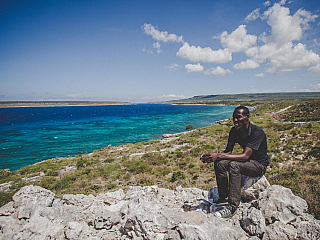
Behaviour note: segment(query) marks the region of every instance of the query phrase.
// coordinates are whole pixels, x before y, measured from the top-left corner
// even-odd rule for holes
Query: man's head
[[[234,110],[233,115],[233,120],[235,128],[239,130],[243,129],[247,129],[249,125],[249,110],[247,107],[243,106],[239,106]]]

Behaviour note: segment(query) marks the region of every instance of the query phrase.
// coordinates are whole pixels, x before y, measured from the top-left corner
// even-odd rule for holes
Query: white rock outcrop
[[[320,221],[315,219],[310,215],[306,213],[307,205],[304,200],[292,194],[291,190],[280,186],[273,185],[260,192],[259,198],[249,202],[241,203],[237,215],[229,220],[218,219],[208,212],[199,199],[206,199],[209,192],[195,188],[185,188],[179,187],[174,190],[160,188],[156,186],[136,187],[130,187],[126,194],[121,190],[100,194],[96,197],[92,195],[87,196],[80,194],[75,195],[65,194],[62,199],[54,198],[54,193],[38,186],[31,185],[21,188],[13,197],[13,201],[0,208],[0,239],[90,239],[94,240],[103,239],[155,239],[160,240],[171,239],[175,240],[186,239],[214,240],[247,239],[320,239]],[[194,211],[183,211],[182,207],[187,200],[193,207]]]

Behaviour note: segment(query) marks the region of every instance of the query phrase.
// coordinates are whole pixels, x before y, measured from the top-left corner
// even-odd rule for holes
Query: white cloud
[[[268,61],[270,68],[266,70],[271,73],[278,72],[291,71],[308,66],[310,72],[316,72],[317,70],[316,65],[320,63],[320,56],[311,50],[307,50],[305,45],[301,43],[294,44],[293,41],[297,41],[301,40],[304,30],[308,28],[310,22],[315,20],[318,16],[304,10],[299,10],[291,16],[289,8],[282,6],[286,1],[281,1],[280,3],[276,3],[266,11],[264,13],[264,18],[271,28],[271,35],[263,34],[260,37],[264,44],[261,46],[255,46],[247,49],[245,53],[251,58],[257,62],[260,63]],[[239,67],[242,65],[234,65]]]
[[[314,85],[310,85],[311,91],[320,91],[320,84],[316,84]]]
[[[252,69],[260,67],[259,63],[256,62],[256,61],[249,59],[245,60],[247,61],[243,61],[240,63],[235,64],[233,67],[238,70],[247,69]]]
[[[247,34],[246,25],[240,25],[239,27],[230,34],[229,34],[225,31],[220,35],[221,43],[224,47],[229,49],[232,52],[243,52],[245,51],[252,46],[256,44],[257,38],[257,36]]]
[[[155,48],[157,52],[158,53],[162,53],[162,50],[160,49],[161,45],[159,42],[155,42],[157,43],[153,43],[153,48]]]
[[[187,70],[187,72],[194,72],[198,73],[203,71],[204,69],[204,67],[199,64],[201,63],[199,63],[195,65],[193,64],[189,64],[185,65],[185,67]]]
[[[312,73],[320,73],[320,63],[315,66],[309,68],[308,71]]]
[[[271,5],[270,1],[267,1],[262,4],[266,7],[267,7]]]
[[[156,96],[152,97],[148,96],[143,97],[142,100],[155,101],[165,101],[181,99],[186,98],[188,97],[184,95],[169,94],[168,95]]]
[[[145,47],[141,50],[144,52],[148,53],[149,54],[153,54],[153,51],[149,49],[146,49]]]
[[[196,47],[194,46],[190,46],[186,41],[181,48],[179,50],[176,55],[179,57],[187,59],[194,62],[198,62],[217,63],[225,63],[232,60],[232,56],[229,50],[227,49],[220,49],[216,51],[213,50],[209,47],[201,48],[200,46]]]
[[[154,40],[166,42],[183,42],[183,38],[182,36],[178,37],[178,36],[174,34],[170,34],[166,31],[161,31],[161,32],[155,28],[155,27],[150,24],[146,24],[146,22],[142,27],[142,28],[147,35],[151,35]]]
[[[278,72],[290,71],[305,67],[312,67],[316,65],[320,62],[320,58],[319,55],[310,50],[305,49],[305,45],[300,43],[294,46],[293,43],[288,43],[279,48],[272,44],[263,45],[260,49],[259,56],[260,60],[266,59],[270,61],[271,67],[266,71],[271,73]]]
[[[288,7],[281,6],[281,3],[275,3],[275,4],[266,11],[265,11],[263,15],[265,19],[268,19],[267,23],[272,29],[272,35],[264,38],[263,39],[265,43],[275,43],[279,46],[296,40],[298,41],[301,39],[303,31],[309,27],[308,23],[314,21],[319,15],[312,15],[310,12],[300,9],[292,15],[290,15],[290,11]]]
[[[260,74],[255,74],[256,77],[264,77],[265,76],[264,73],[258,73]]]
[[[181,66],[179,64],[173,63],[175,64],[171,64],[169,68],[171,70],[179,70],[177,69]]]
[[[259,12],[260,8],[258,8],[254,10],[245,18],[246,23],[247,22],[255,20],[260,17],[260,16]]]
[[[225,75],[229,73],[230,73],[232,72],[228,69],[224,69],[219,66],[215,68],[212,68],[208,69],[203,73],[206,75]]]

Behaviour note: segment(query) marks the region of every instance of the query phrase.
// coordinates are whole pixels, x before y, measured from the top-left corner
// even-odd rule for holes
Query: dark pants
[[[236,210],[240,203],[241,197],[241,175],[244,175],[254,177],[262,176],[266,171],[266,167],[255,160],[251,160],[244,162],[225,160],[220,160],[215,162],[214,166],[219,195],[219,198],[228,198],[229,205],[232,210]],[[228,179],[227,172],[229,172],[229,182]]]

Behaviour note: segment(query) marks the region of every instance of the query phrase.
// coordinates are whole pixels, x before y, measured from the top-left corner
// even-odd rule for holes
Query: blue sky
[[[316,0],[268,1],[247,0],[183,1],[121,0],[113,1],[91,0],[64,1],[58,0],[5,0],[0,2],[0,101],[17,100],[97,100],[138,102],[159,101],[191,97],[196,95],[263,92],[320,91],[320,2]]]

